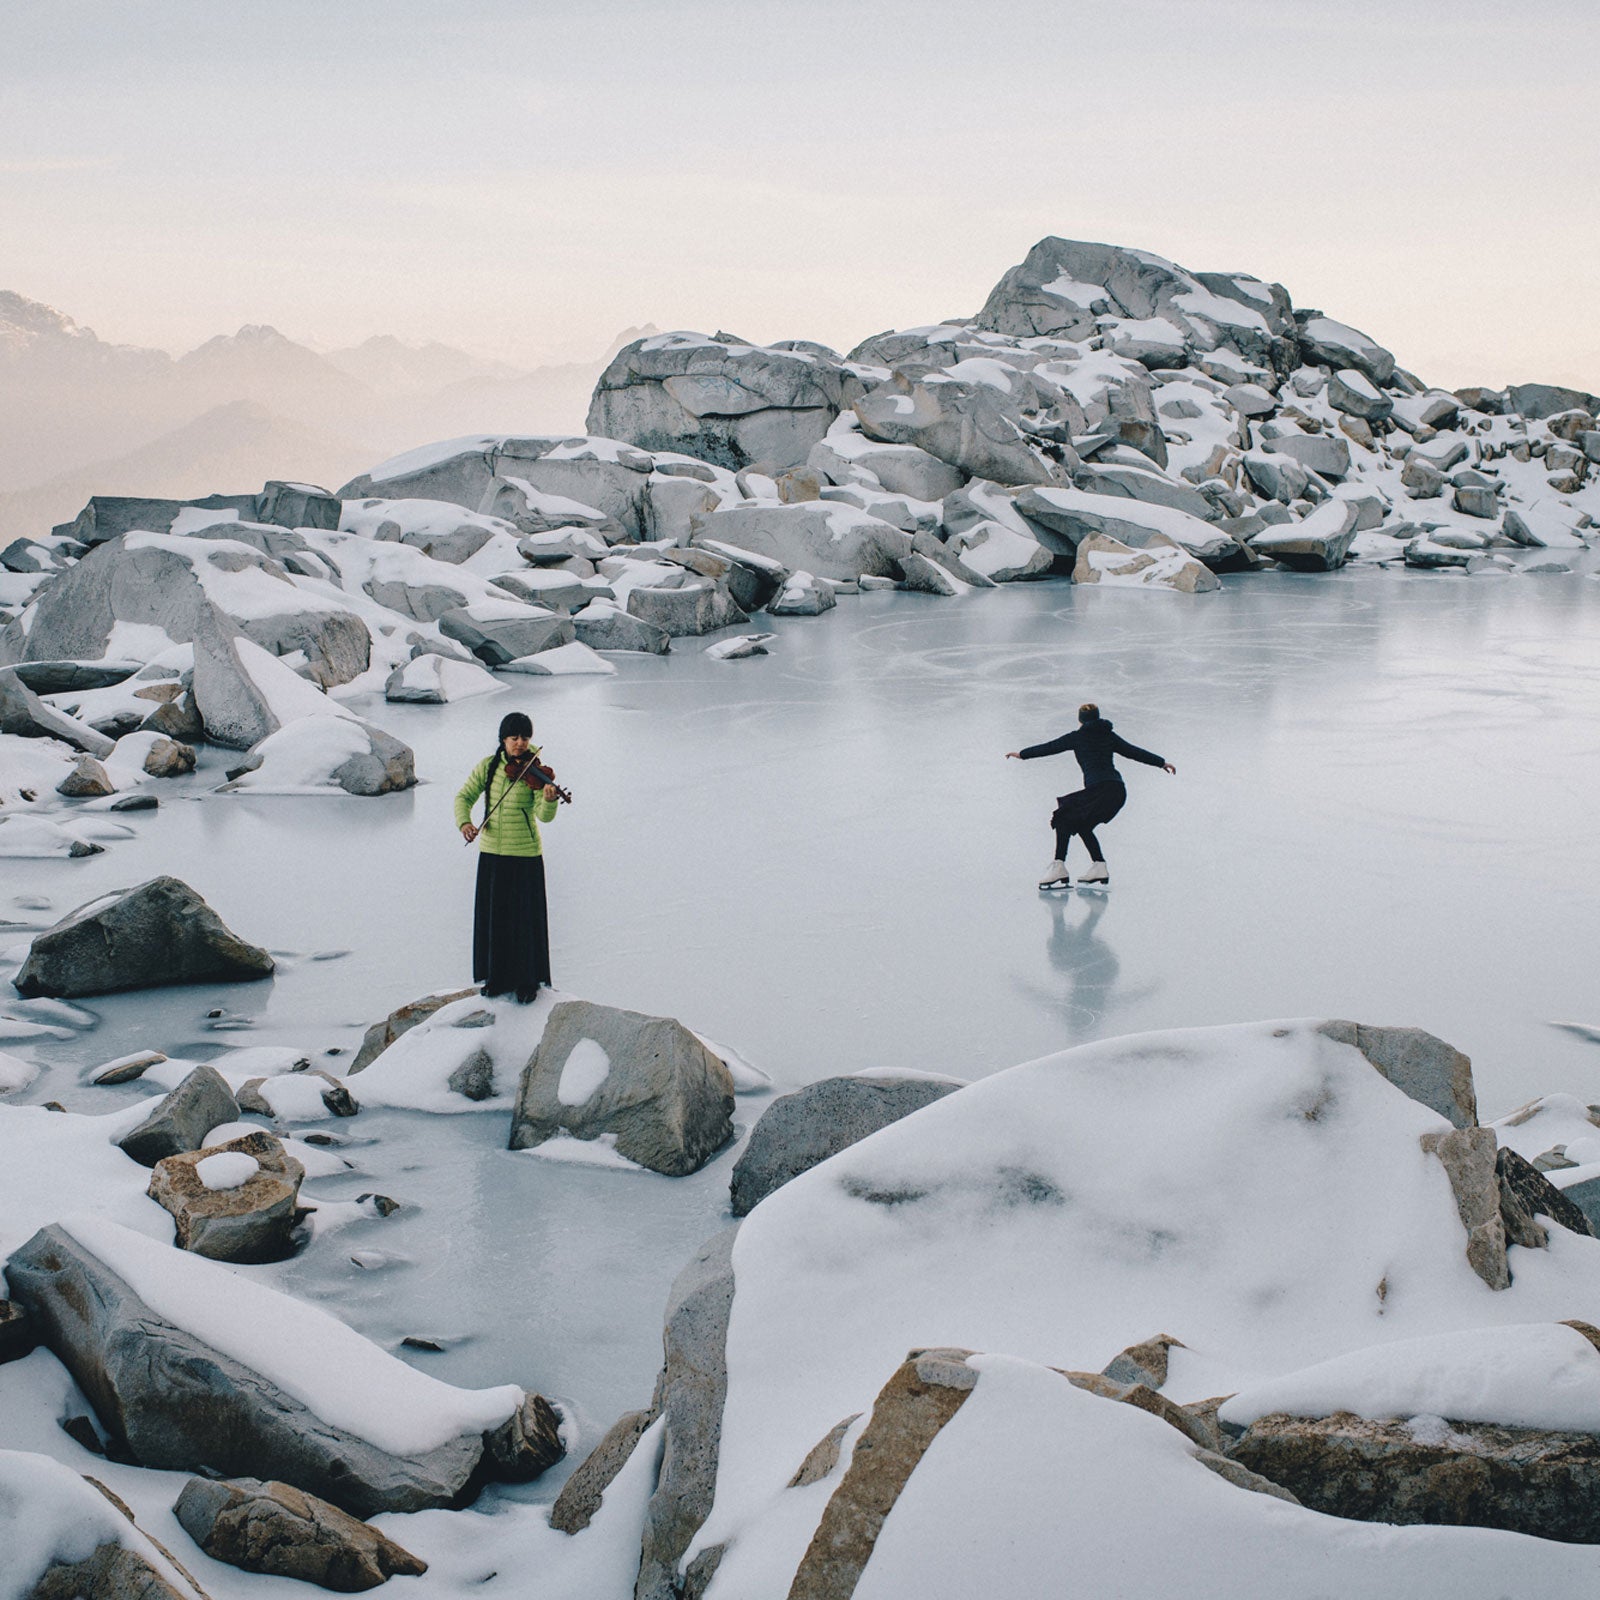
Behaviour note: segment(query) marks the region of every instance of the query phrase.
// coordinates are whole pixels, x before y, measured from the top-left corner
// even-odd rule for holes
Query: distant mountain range
[[[0,291],[0,543],[71,517],[91,492],[182,496],[257,488],[268,474],[336,485],[374,462],[426,441],[475,433],[581,433],[593,384],[615,350],[654,329],[627,329],[593,362],[523,369],[436,343],[413,345],[387,335],[323,355],[261,324],[210,340],[176,359],[164,351],[108,343],[61,312],[11,291]]]

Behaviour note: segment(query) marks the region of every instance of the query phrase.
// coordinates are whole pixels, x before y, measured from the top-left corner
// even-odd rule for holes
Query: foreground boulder
[[[382,1533],[326,1501],[284,1483],[245,1478],[218,1481],[195,1478],[188,1481],[173,1509],[178,1522],[208,1557],[243,1570],[307,1582],[341,1593],[360,1592],[380,1585],[393,1576],[420,1576],[428,1566]]]
[[[174,877],[162,876],[131,889],[117,891],[84,905],[35,938],[14,986],[25,996],[75,997],[176,984],[251,981],[272,976],[276,966],[268,952],[238,939],[195,891]]]
[[[218,1145],[167,1156],[156,1164],[147,1193],[175,1217],[177,1247],[215,1260],[244,1263],[281,1260],[292,1252],[292,1231],[296,1223],[299,1189],[305,1169],[264,1129]]]
[[[732,1214],[742,1217],[774,1190],[841,1150],[962,1087],[956,1080],[895,1074],[881,1078],[864,1075],[824,1079],[773,1101],[758,1120],[732,1173],[730,1188]]]
[[[0,733],[32,738],[54,738],[66,743],[92,757],[103,757],[111,753],[115,741],[86,724],[47,705],[21,678],[15,669],[0,670]]]
[[[500,1427],[525,1400],[515,1387],[470,1392],[440,1383],[390,1356],[332,1316],[218,1265],[99,1219],[82,1218],[43,1229],[9,1259],[5,1267],[13,1294],[38,1321],[41,1339],[62,1362],[91,1402],[106,1433],[137,1465],[283,1480],[357,1516],[462,1504],[471,1497],[485,1463],[485,1433]]]
[[[568,1001],[554,1007],[537,1049],[523,1070],[513,1117],[510,1148],[528,1148],[563,1133],[587,1140],[606,1138],[621,1156],[665,1175],[681,1176],[699,1169],[733,1136],[734,1081],[726,1065],[679,1022],[581,1001]]]

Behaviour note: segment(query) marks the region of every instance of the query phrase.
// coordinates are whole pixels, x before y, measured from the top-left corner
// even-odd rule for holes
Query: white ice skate
[[[1087,889],[1107,890],[1109,886],[1109,873],[1104,861],[1092,861],[1079,875],[1079,887]]]
[[[1068,890],[1071,886],[1071,880],[1063,861],[1057,860],[1051,862],[1046,874],[1037,885],[1041,891]]]

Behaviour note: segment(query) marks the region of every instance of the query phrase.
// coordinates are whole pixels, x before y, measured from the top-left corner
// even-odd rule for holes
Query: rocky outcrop
[[[211,1129],[238,1120],[241,1108],[222,1076],[211,1066],[202,1064],[192,1069],[182,1081],[158,1102],[149,1115],[116,1142],[131,1159],[152,1168],[172,1156],[199,1150]]]
[[[196,1478],[186,1484],[173,1509],[179,1523],[201,1549],[213,1559],[242,1570],[309,1583],[340,1593],[360,1592],[378,1586],[394,1576],[420,1576],[428,1566],[385,1535],[330,1503],[285,1483],[246,1478],[220,1481]]]
[[[669,637],[698,636],[750,621],[748,615],[737,603],[726,584],[705,577],[673,587],[635,587],[627,596],[627,614],[665,632]]]
[[[737,1229],[728,1229],[708,1241],[682,1270],[670,1290],[664,1328],[664,1365],[658,1378],[653,1408],[665,1419],[662,1457],[655,1489],[646,1512],[635,1600],[678,1600],[683,1588],[677,1565],[711,1509],[714,1497],[727,1381],[726,1341],[735,1287],[731,1256]]]
[[[299,1186],[305,1175],[302,1164],[287,1154],[276,1136],[261,1130],[218,1145],[167,1156],[155,1164],[148,1194],[175,1217],[177,1246],[218,1261],[256,1263],[280,1260],[293,1252],[292,1231],[297,1221]]]
[[[1315,1419],[1273,1414],[1254,1421],[1228,1449],[1229,1458],[1291,1491],[1303,1505],[1329,1515],[1370,1522],[1500,1528],[1542,1538],[1600,1544],[1600,1440],[1591,1433],[1565,1433],[1418,1417],[1395,1421],[1371,1421],[1345,1411]]]
[[[272,976],[276,966],[268,953],[239,939],[196,892],[176,878],[165,876],[90,901],[35,938],[14,986],[25,996],[74,997],[177,984],[252,981]]]
[[[1250,537],[1250,549],[1258,555],[1274,559],[1295,570],[1317,572],[1335,570],[1344,564],[1358,529],[1359,509],[1349,501],[1329,499],[1298,521],[1270,527]]]
[[[48,706],[21,678],[15,669],[0,670],[0,733],[30,738],[55,738],[93,757],[106,757],[114,747],[114,740],[85,724]]]
[[[773,1101],[758,1120],[733,1171],[730,1186],[731,1209],[737,1218],[745,1215],[768,1194],[843,1149],[962,1087],[951,1079],[894,1076],[882,1079],[860,1075],[820,1080]]]
[[[1091,534],[1078,545],[1072,580],[1078,584],[1099,584],[1164,589],[1192,595],[1220,589],[1219,580],[1205,565],[1171,541],[1157,542],[1158,535],[1140,548],[1134,549],[1107,535]]]
[[[838,357],[818,346],[754,347],[722,334],[668,333],[636,341],[619,352],[598,380],[586,422],[590,433],[627,441],[645,450],[679,452],[734,470],[754,466],[776,471],[802,464],[859,385],[845,370]]]
[[[725,1064],[677,1021],[573,1000],[554,1007],[538,1047],[522,1073],[511,1129],[511,1149],[529,1148],[562,1133],[589,1140],[606,1137],[626,1159],[673,1177],[699,1170],[732,1136],[733,1080]]]
[[[1496,1170],[1496,1138],[1493,1129],[1472,1127],[1422,1135],[1422,1150],[1437,1157],[1445,1169],[1467,1239],[1466,1257],[1473,1270],[1492,1290],[1508,1289],[1511,1280],[1506,1254],[1506,1234],[1501,1212],[1501,1199]]]
[[[510,602],[483,602],[448,610],[437,619],[443,636],[461,643],[488,667],[501,667],[517,659],[572,642],[577,637],[571,619],[546,610]]]
[[[1477,1107],[1470,1058],[1422,1029],[1366,1025],[1346,1020],[1331,1020],[1320,1025],[1319,1032],[1336,1041],[1357,1048],[1373,1068],[1411,1098],[1445,1116],[1458,1130],[1477,1126]]]
[[[566,1481],[551,1508],[550,1527],[570,1535],[578,1533],[587,1527],[600,1507],[605,1492],[631,1456],[646,1431],[657,1419],[659,1412],[652,1408],[623,1413]]]

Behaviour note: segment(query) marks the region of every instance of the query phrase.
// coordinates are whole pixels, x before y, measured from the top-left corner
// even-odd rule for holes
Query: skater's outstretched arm
[[[1129,759],[1145,764],[1162,768],[1170,773],[1175,773],[1175,768],[1158,755],[1130,744],[1118,735],[1113,734],[1111,744],[1115,753]]]
[[[1053,755],[1075,748],[1084,729],[1079,728],[1048,742],[1026,748],[1017,752],[1008,752],[1006,757],[1026,760]]]

